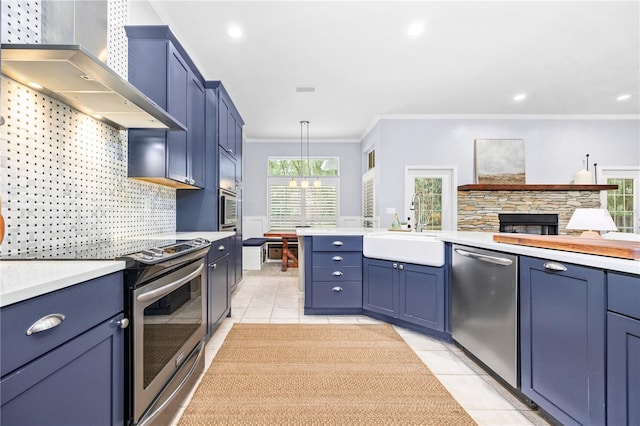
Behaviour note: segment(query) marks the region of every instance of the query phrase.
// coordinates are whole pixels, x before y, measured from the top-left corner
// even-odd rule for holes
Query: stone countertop
[[[125,269],[125,261],[61,260],[2,260],[0,264],[0,307],[5,306],[58,290],[115,272]],[[206,238],[212,242],[235,235],[235,232],[181,232],[148,237],[152,239],[183,239]]]
[[[640,261],[631,260],[557,250],[502,243],[493,241],[494,233],[484,232],[449,231],[427,231],[424,235],[431,235],[440,240],[447,242],[509,253],[559,261],[616,271],[640,275]],[[325,229],[303,228],[296,231],[299,236],[334,235],[358,235],[362,236],[372,234],[391,232],[384,229],[356,228],[343,228]]]
[[[38,296],[125,269],[125,261],[101,261],[45,260],[41,261],[35,260],[5,260],[0,263],[0,307],[2,307]]]

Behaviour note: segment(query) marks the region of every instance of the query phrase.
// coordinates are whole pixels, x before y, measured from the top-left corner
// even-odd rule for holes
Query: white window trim
[[[404,176],[404,217],[414,217],[414,212],[409,210],[411,200],[413,193],[411,189],[413,181],[410,178],[411,172],[419,172],[421,171],[448,176],[451,182],[448,200],[443,199],[443,215],[445,212],[445,205],[444,201],[448,201],[450,211],[448,216],[450,223],[449,229],[443,226],[443,231],[457,231],[457,186],[457,166],[422,166],[410,165],[405,167]]]

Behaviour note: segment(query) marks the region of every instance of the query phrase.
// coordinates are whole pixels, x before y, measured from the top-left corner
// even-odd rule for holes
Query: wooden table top
[[[297,234],[295,230],[289,230],[273,231],[271,230],[264,233],[265,238],[266,237],[270,237],[291,238],[297,238]]]

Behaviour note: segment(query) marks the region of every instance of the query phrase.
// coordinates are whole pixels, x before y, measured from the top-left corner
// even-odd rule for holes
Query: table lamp
[[[579,236],[583,238],[601,238],[601,237],[598,231],[616,231],[617,228],[612,218],[607,209],[585,208],[577,208],[574,212],[566,227],[569,230],[581,230],[585,231]]]

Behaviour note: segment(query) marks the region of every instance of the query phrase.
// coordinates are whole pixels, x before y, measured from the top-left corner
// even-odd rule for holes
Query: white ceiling
[[[640,114],[640,1],[466,1],[183,1],[151,0],[132,2],[131,24],[168,24],[208,80],[222,80],[245,121],[245,134],[248,140],[300,139],[300,120],[310,120],[311,140],[359,140],[378,117],[405,114],[451,115],[576,114]],[[420,20],[426,29],[420,36],[412,38],[406,33],[409,25]],[[230,38],[226,30],[232,23],[240,26],[245,34],[239,39]],[[316,86],[316,93],[296,93],[296,86]],[[518,103],[512,98],[522,92],[528,96]],[[617,96],[627,93],[632,97],[625,101],[616,101]]]

